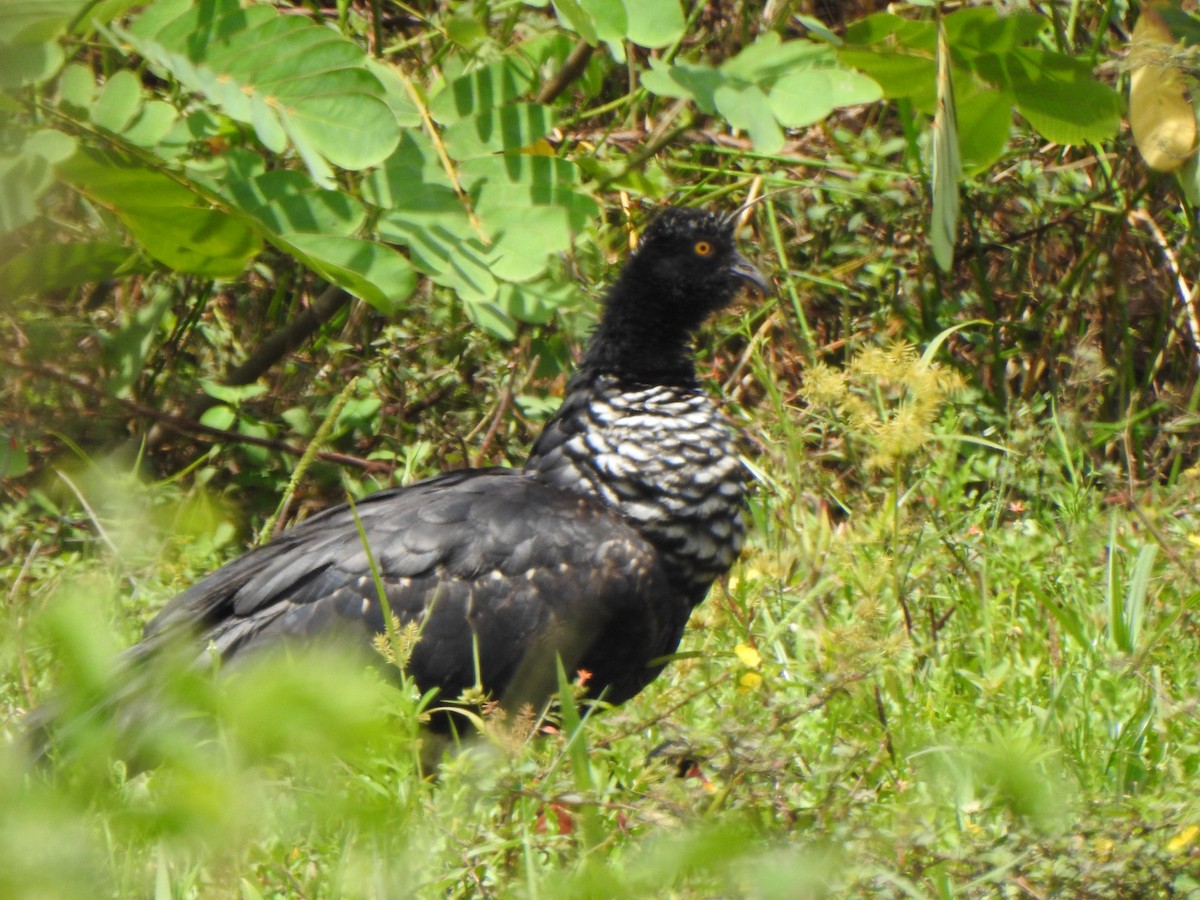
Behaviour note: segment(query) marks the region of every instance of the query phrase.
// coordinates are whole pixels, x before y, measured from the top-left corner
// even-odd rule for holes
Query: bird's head
[[[735,218],[718,216],[699,209],[667,208],[644,229],[636,249],[607,293],[604,312],[583,363],[584,369],[616,372],[643,382],[689,383],[695,379],[690,347],[692,335],[710,315],[729,305],[743,287],[750,285],[762,293],[770,292],[770,284],[734,247]]]
[[[763,295],[771,292],[771,285],[758,270],[736,250],[734,243],[736,216],[719,216],[703,210],[670,207],[657,216],[644,230],[627,268],[631,276],[651,288],[648,296],[673,307],[669,312],[684,319],[691,328],[697,326],[710,314],[729,305],[742,288],[750,285]]]

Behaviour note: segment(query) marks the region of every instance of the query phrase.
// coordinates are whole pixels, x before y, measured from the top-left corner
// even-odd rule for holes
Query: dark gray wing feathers
[[[624,521],[596,503],[505,469],[456,472],[369,497],[356,506],[390,606],[400,623],[417,622],[423,631],[408,668],[422,689],[439,686],[447,700],[477,683],[474,660],[479,659],[481,683],[509,699],[537,701],[553,690],[554,656],[558,653],[569,667],[594,665],[596,682],[618,701],[637,692],[655,673],[644,668],[624,669],[623,657],[643,661],[674,649],[688,612],[687,604],[674,599],[653,547]],[[322,513],[203,579],[170,602],[146,628],[146,640],[154,641],[183,629],[196,630],[225,657],[276,641],[345,632],[365,641],[385,628],[376,587],[353,513],[345,505]]]

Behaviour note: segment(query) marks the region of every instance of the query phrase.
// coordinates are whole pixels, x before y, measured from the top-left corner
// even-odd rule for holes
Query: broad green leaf
[[[624,3],[620,0],[578,0],[579,4],[589,16],[598,39],[610,45],[617,44],[624,40],[627,34],[628,20]]]
[[[452,16],[443,22],[447,35],[454,43],[468,50],[473,49],[486,40],[488,35],[486,27],[477,19],[467,16]]]
[[[1012,127],[1014,98],[1011,94],[989,86],[970,86],[965,90],[957,90],[955,95],[959,146],[965,174],[975,174],[990,168],[1001,156],[1006,148]],[[968,76],[954,72],[956,86],[968,83]]]
[[[86,5],[86,0],[3,0],[0,4],[0,18],[5,23],[0,35],[0,44],[36,44],[53,41],[63,34],[70,23]]]
[[[242,385],[225,385],[207,378],[203,378],[200,383],[204,393],[213,398],[235,406],[246,400],[264,395],[268,390],[265,385],[256,382]]]
[[[759,87],[751,85],[739,88],[730,83],[717,89],[714,96],[718,109],[727,119],[732,126],[746,132],[750,138],[756,150],[767,155],[778,152],[783,147],[784,135],[776,120],[767,97]]]
[[[505,58],[453,80],[429,102],[430,115],[439,123],[445,125],[468,117],[478,113],[511,103],[529,92],[534,82],[535,73],[526,61],[511,57]]]
[[[874,80],[862,74],[839,68],[811,68],[800,70],[777,81],[770,89],[768,96],[771,109],[779,122],[786,127],[795,128],[811,124],[824,118],[835,108],[877,101],[882,97],[882,90]]]
[[[6,234],[33,220],[39,215],[38,200],[53,184],[52,165],[69,157],[75,151],[75,139],[63,133],[50,129],[43,129],[28,136],[13,156],[0,156],[0,235]]]
[[[121,274],[147,271],[149,267],[134,265],[135,255],[130,247],[112,243],[75,243],[71,244],[50,244],[24,251],[0,266],[0,295],[11,298],[35,295],[103,280]]]
[[[452,288],[463,300],[490,301],[496,296],[498,285],[491,271],[487,247],[474,234],[465,214],[460,208],[453,217],[447,214],[424,216],[409,210],[398,209],[385,213],[378,222],[378,232],[384,239],[403,244],[408,248],[413,265],[437,283]]]
[[[936,46],[936,28],[933,22],[909,19],[890,13],[877,13],[848,25],[845,30],[844,41],[847,46],[860,45],[887,45],[895,47],[918,48],[925,50],[932,59]]]
[[[445,129],[443,138],[447,151],[456,161],[497,152],[512,152],[528,147],[551,131],[554,123],[554,112],[547,106],[536,104],[512,104],[484,111],[452,124]]]
[[[365,198],[379,207],[391,207],[403,202],[415,186],[437,185],[453,192],[453,186],[431,140],[422,132],[409,130],[404,132],[397,148],[380,168],[370,173],[363,181]]]
[[[962,8],[942,18],[952,53],[961,53],[967,50],[992,54],[1004,54],[1032,41],[1049,28],[1050,22],[1046,17],[1017,10],[1001,14],[999,10],[991,6]]]
[[[225,404],[217,404],[206,409],[200,416],[200,424],[210,428],[226,431],[232,428],[236,421],[237,415],[235,410]]]
[[[642,47],[653,48],[666,47],[683,35],[685,20],[679,0],[624,0],[628,24],[626,31],[627,39]]]
[[[936,66],[932,55],[909,52],[847,46],[837,53],[841,62],[867,74],[879,85],[885,97],[889,99],[908,99],[922,112],[932,113],[936,104]]]
[[[8,434],[0,431],[0,479],[8,479],[20,477],[30,470],[28,453],[17,437]]]
[[[421,115],[406,84],[404,75],[392,65],[369,57],[366,61],[367,68],[380,82],[384,89],[384,98],[395,119],[396,125],[403,129],[419,127],[423,121]]]
[[[283,234],[279,239],[282,244],[294,248],[311,267],[325,278],[387,315],[393,315],[403,309],[403,302],[417,288],[417,275],[409,261],[391,248],[375,242],[337,235],[301,234]]]
[[[395,147],[400,135],[383,86],[369,67],[362,49],[331,30],[300,16],[284,16],[268,5],[241,8],[234,0],[161,0],[142,13],[128,30],[118,32],[141,54],[190,89],[204,94],[230,118],[253,127],[266,147],[279,150],[289,139],[318,182],[332,183],[331,165],[358,171],[381,162]]]
[[[123,132],[132,122],[140,109],[142,98],[141,86],[137,77],[129,69],[121,69],[114,73],[100,90],[91,110],[92,121],[101,128],[117,133]]]
[[[43,129],[33,133],[27,138],[23,148],[24,152],[38,156],[53,164],[67,160],[76,152],[77,142],[74,137],[53,129]]]
[[[16,88],[28,85],[38,84],[50,78],[61,68],[64,61],[64,54],[58,43],[45,43],[39,44],[19,43],[6,45],[0,43],[0,88]]]
[[[361,227],[366,214],[361,204],[353,198],[341,192],[317,188],[303,173],[291,170],[273,170],[248,179],[230,178],[227,183],[227,193],[239,208],[253,216],[274,234],[295,233],[330,234],[350,236]]]
[[[111,210],[145,248],[148,254],[176,271],[220,277],[239,274],[247,262],[261,250],[261,240],[243,224],[222,211],[212,208],[198,196],[168,176],[111,153],[81,152],[57,167],[59,176],[98,204]]]
[[[494,302],[467,297],[464,304],[464,308],[470,319],[484,331],[502,340],[509,341],[515,339],[517,333],[515,320],[500,306]]]
[[[931,241],[935,260],[942,271],[949,271],[953,266],[959,211],[959,186],[962,170],[958,141],[958,128],[949,49],[944,30],[939,26],[937,52],[937,106],[933,126],[932,203]]]
[[[170,133],[179,118],[177,110],[169,103],[157,99],[143,105],[141,111],[135,119],[123,132],[123,137],[134,145],[153,149]]]
[[[776,32],[768,32],[754,43],[748,46],[735,56],[721,64],[720,70],[723,74],[755,83],[786,76],[799,67],[806,67],[821,64],[829,65],[835,61],[835,50],[828,45],[801,39],[783,42]]]
[[[597,30],[590,16],[578,0],[554,0],[553,7],[559,19],[588,43],[594,45],[598,42]]]
[[[1119,129],[1123,103],[1120,97],[1112,88],[1095,80],[1085,62],[1050,51],[1027,49],[1012,52],[999,62],[1004,77],[997,82],[1010,89],[1016,98],[1018,110],[1046,139],[1063,144],[1079,144],[1110,139]]]
[[[685,64],[669,65],[651,57],[650,68],[641,73],[640,80],[643,87],[658,95],[692,100],[701,111],[711,115],[717,111],[714,96],[716,90],[727,83],[727,78],[719,71],[703,64]]]
[[[490,210],[515,204],[512,213],[515,221],[520,221],[518,208],[528,209],[537,206],[559,208],[565,213],[570,230],[583,231],[600,213],[594,198],[573,189],[581,181],[581,173],[574,162],[556,157],[530,154],[508,154],[501,156],[482,157],[464,162],[460,168],[460,174],[474,201],[476,210],[481,216]]]
[[[95,76],[90,68],[81,64],[74,63],[65,67],[60,76],[58,84],[59,102],[64,105],[82,111],[90,108],[95,98],[96,89]]]

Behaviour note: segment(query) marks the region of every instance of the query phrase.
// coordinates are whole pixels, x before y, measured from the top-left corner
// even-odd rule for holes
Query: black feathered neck
[[[607,373],[638,383],[692,385],[696,383],[692,337],[708,316],[730,304],[745,280],[762,280],[734,249],[732,222],[701,210],[668,208],[645,229],[638,246],[605,296],[603,315],[591,339],[579,368],[582,378]]]

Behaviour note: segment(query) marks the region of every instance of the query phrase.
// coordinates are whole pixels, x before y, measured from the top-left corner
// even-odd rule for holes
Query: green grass
[[[345,660],[300,658],[213,681],[164,664],[139,733],[139,753],[158,762],[141,772],[125,760],[129,731],[98,720],[75,729],[75,752],[45,772],[27,773],[11,751],[0,768],[0,896],[350,896],[1157,897],[1200,892],[1200,811],[1193,790],[1200,758],[1196,687],[1200,670],[1197,480],[1126,497],[1089,476],[1063,420],[1013,432],[1005,451],[950,440],[929,441],[883,473],[864,466],[864,440],[834,419],[775,397],[760,408],[755,428],[767,451],[755,463],[766,473],[752,508],[752,542],[742,561],[694,616],[678,659],[649,690],[622,708],[560,723],[528,738],[490,731],[423,772],[416,696]],[[69,706],[84,708],[114,691],[110,654],[133,639],[149,610],[238,547],[196,537],[218,533],[229,515],[177,481],[131,491],[128,479],[83,468],[72,481],[89,504],[71,519],[40,514],[32,501],[5,510],[3,704],[13,730],[20,710],[59,683]],[[952,435],[971,423],[969,395],[935,429]]]

